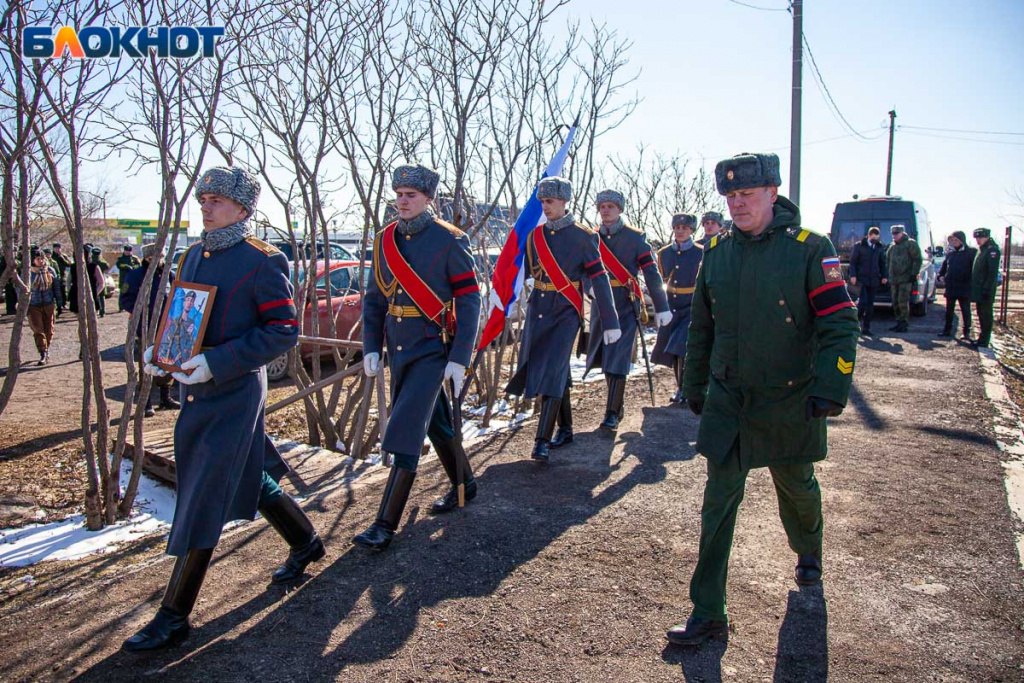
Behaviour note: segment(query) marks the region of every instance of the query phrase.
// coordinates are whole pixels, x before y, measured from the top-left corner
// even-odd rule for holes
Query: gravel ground
[[[432,459],[423,463],[400,536],[386,554],[372,555],[349,545],[349,538],[373,520],[382,487],[379,479],[308,498],[304,505],[329,547],[326,560],[312,567],[310,579],[289,591],[268,586],[269,573],[286,552],[280,539],[262,522],[242,526],[224,537],[195,612],[193,638],[179,650],[142,657],[118,653],[120,642],[147,621],[159,600],[170,566],[159,539],[89,560],[0,572],[0,585],[11,587],[0,602],[0,680],[130,680],[301,681],[1016,681],[1024,679],[1024,595],[997,447],[976,353],[960,343],[936,339],[942,320],[935,311],[904,335],[886,335],[861,345],[850,408],[830,425],[830,458],[818,468],[825,498],[825,580],[822,587],[797,589],[770,479],[764,470],[751,475],[739,518],[729,580],[729,610],[734,625],[728,641],[690,650],[666,645],[664,630],[688,615],[687,585],[696,557],[705,462],[692,451],[698,418],[665,404],[673,388],[668,372],[657,373],[657,408],[646,406],[646,381],[630,380],[625,420],[614,442],[595,435],[604,403],[602,383],[582,385],[574,397],[578,441],[541,468],[528,460],[534,423],[516,433],[499,435],[471,451],[482,493],[468,508],[441,519],[425,515],[426,505],[443,490],[441,470]]]

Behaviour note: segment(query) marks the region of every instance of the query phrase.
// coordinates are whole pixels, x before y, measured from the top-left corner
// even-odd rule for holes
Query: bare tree
[[[82,433],[87,465],[86,517],[88,529],[97,529],[116,520],[116,496],[120,473],[111,471],[108,455],[110,416],[104,389],[96,314],[91,296],[86,295],[87,276],[82,257],[84,221],[80,172],[84,158],[97,144],[98,120],[112,115],[108,98],[132,68],[131,62],[122,61],[78,59],[62,57],[35,60],[31,67],[41,91],[45,121],[53,121],[53,128],[47,131],[40,117],[32,124],[42,157],[32,159],[42,171],[67,226],[73,249],[77,281],[83,285],[78,287],[79,333],[83,366]],[[113,6],[105,1],[78,3],[67,0],[57,0],[42,10],[37,22],[52,25],[63,21],[71,25],[105,24],[116,19]],[[95,442],[91,433],[93,399],[96,403]],[[63,147],[67,154],[61,159],[56,152]]]
[[[14,390],[21,366],[20,343],[29,304],[30,227],[29,212],[38,183],[31,182],[32,170],[27,161],[35,143],[33,129],[37,122],[42,92],[36,75],[32,73],[21,54],[23,28],[29,24],[29,12],[21,0],[13,0],[0,18],[0,47],[2,54],[0,77],[0,211],[0,237],[4,267],[0,273],[0,291],[12,281],[19,300],[8,346],[8,368],[0,393],[0,415],[4,411]],[[18,255],[21,259],[21,273],[17,268]],[[16,257],[15,249],[20,243],[20,252]]]

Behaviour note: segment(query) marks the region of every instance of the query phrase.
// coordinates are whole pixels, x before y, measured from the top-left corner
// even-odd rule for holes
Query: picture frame
[[[164,309],[154,345],[153,364],[169,372],[185,372],[180,365],[200,353],[206,329],[211,316],[212,307],[217,287],[204,284],[176,281],[172,285]]]

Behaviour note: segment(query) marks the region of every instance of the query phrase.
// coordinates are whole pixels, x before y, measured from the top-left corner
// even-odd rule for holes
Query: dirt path
[[[267,586],[269,573],[286,550],[263,521],[234,530],[221,544],[195,613],[193,638],[181,649],[142,658],[117,652],[120,642],[151,617],[170,569],[159,540],[109,556],[0,574],[25,586],[0,606],[0,680],[19,680],[344,681],[1015,681],[1024,679],[1024,595],[999,461],[976,353],[958,343],[934,340],[941,321],[934,315],[908,335],[890,336],[861,346],[850,409],[831,425],[829,459],[819,467],[826,515],[824,587],[797,591],[768,473],[751,475],[739,519],[729,581],[729,610],[735,627],[729,641],[690,651],[665,646],[664,630],[688,615],[687,585],[696,557],[704,462],[693,450],[697,418],[673,407],[644,408],[645,382],[629,382],[626,419],[614,443],[592,433],[601,417],[604,386],[589,383],[575,399],[578,440],[543,469],[527,459],[534,427],[493,439],[471,453],[481,484],[481,496],[464,511],[439,519],[423,514],[441,488],[442,474],[433,460],[422,466],[401,534],[387,554],[371,556],[347,543],[375,515],[380,482],[313,497],[304,504],[328,545],[328,557],[304,584],[290,592]],[[663,405],[671,391],[668,373],[658,373],[657,396]]]

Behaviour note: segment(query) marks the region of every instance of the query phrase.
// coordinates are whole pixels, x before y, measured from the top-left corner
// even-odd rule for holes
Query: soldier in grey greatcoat
[[[652,362],[673,368],[676,376],[677,390],[670,402],[685,404],[682,394],[682,381],[692,301],[698,271],[702,262],[703,247],[692,240],[696,221],[692,214],[675,214],[672,220],[673,242],[658,251],[658,264],[664,281],[672,316],[671,323],[659,328],[657,341],[651,356]]]
[[[261,190],[255,177],[240,167],[207,170],[196,184],[195,195],[201,206],[204,229],[202,240],[191,247],[179,260],[178,283],[186,287],[190,282],[218,288],[208,307],[209,320],[202,343],[203,352],[181,364],[184,371],[172,373],[181,387],[182,407],[173,432],[178,496],[166,552],[177,557],[161,606],[151,622],[123,644],[126,651],[145,651],[171,647],[184,641],[190,633],[189,617],[225,523],[235,520],[253,520],[257,510],[291,547],[287,560],[271,577],[275,584],[300,578],[308,564],[325,556],[324,546],[304,512],[276,483],[287,469],[263,428],[267,387],[265,364],[296,345],[299,328],[285,256],[273,246],[255,238],[249,221]],[[145,372],[160,378],[167,373],[152,364],[153,346],[144,351]]]
[[[601,218],[599,233],[601,244],[607,251],[601,253],[605,268],[608,273],[622,337],[614,343],[605,345],[601,337],[601,321],[596,305],[592,305],[587,364],[587,371],[600,365],[605,376],[608,392],[605,418],[600,425],[603,434],[614,435],[622,416],[626,377],[631,366],[637,333],[637,319],[646,319],[646,310],[637,274],[641,269],[654,305],[657,326],[667,325],[672,319],[662,279],[652,254],[652,249],[643,232],[622,222],[621,215],[624,209],[624,196],[616,190],[603,190],[596,195],[596,202]],[[621,266],[630,277],[630,281],[620,281],[615,273]]]
[[[435,195],[439,180],[437,172],[423,165],[401,165],[392,173],[399,220],[374,236],[373,277],[369,281],[363,301],[363,346],[365,375],[372,377],[379,372],[384,344],[391,373],[391,412],[381,449],[393,455],[393,463],[375,523],[352,540],[357,544],[375,550],[386,550],[395,535],[414,480],[425,436],[429,438],[453,487],[430,508],[433,513],[444,513],[457,507],[460,471],[466,500],[474,499],[478,488],[460,439],[453,427],[452,407],[442,390],[442,383],[452,379],[455,397],[460,394],[475,343],[480,313],[480,296],[469,239],[463,231],[437,218],[428,206]],[[431,317],[430,303],[444,306],[436,318]]]
[[[622,336],[607,274],[601,260],[596,233],[577,223],[573,215],[566,213],[566,206],[572,195],[571,182],[561,177],[548,177],[539,182],[536,192],[547,222],[533,230],[527,240],[528,276],[535,280],[529,300],[517,371],[507,386],[508,393],[529,398],[542,396],[541,413],[532,458],[546,463],[555,421],[563,404],[567,407],[563,423],[571,426],[571,414],[569,410],[570,356],[582,324],[583,278],[588,278],[596,300],[602,326],[604,344],[613,344]],[[550,265],[559,272],[552,273],[544,266],[542,253],[538,252],[538,234],[556,263]],[[561,292],[553,280],[564,277],[567,281]]]

